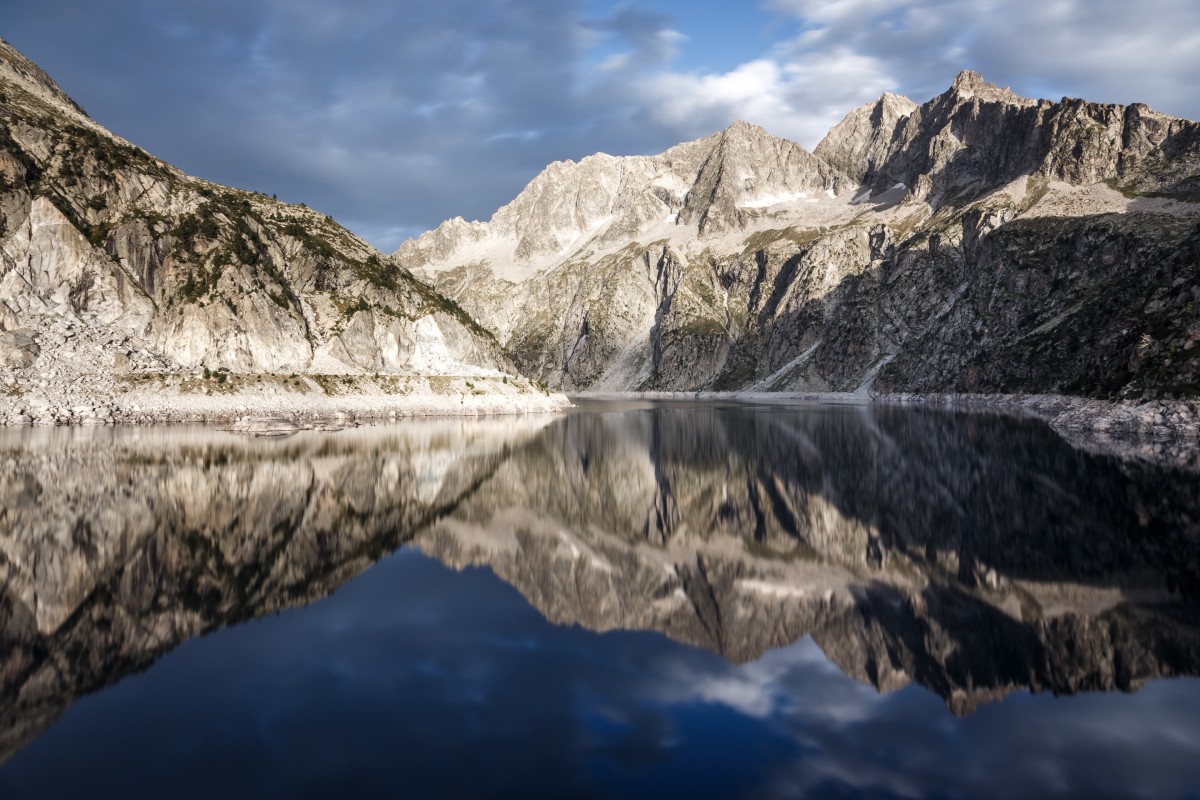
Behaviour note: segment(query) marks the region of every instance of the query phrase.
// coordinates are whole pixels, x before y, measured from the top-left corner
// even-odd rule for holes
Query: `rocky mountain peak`
[[[811,153],[746,121],[651,157],[603,158],[593,170],[577,165],[531,185],[487,226],[486,241],[443,250],[424,238],[401,257],[493,331],[525,373],[567,390],[907,391],[1045,391],[1101,397],[1137,396],[1148,387],[1174,386],[1195,364],[1194,263],[1196,199],[1200,199],[1200,125],[1154,113],[1144,106],[1025,99],[966,70],[945,91],[921,105],[891,92],[850,112]],[[1176,355],[1148,373],[1139,349]],[[466,229],[448,223],[435,234],[446,242]],[[1162,329],[1146,326],[1154,313],[1164,320]]]
[[[739,121],[718,135],[688,192],[678,216],[679,224],[696,224],[701,237],[744,228],[752,209],[766,207],[780,199],[840,191],[851,182],[842,172],[795,143],[772,135],[759,126]]]
[[[970,101],[976,99],[985,102],[997,102],[1021,105],[1034,105],[1037,101],[1022,97],[1007,87],[1002,88],[988,81],[978,72],[971,70],[964,70],[958,73],[944,97],[948,97],[959,102]]]
[[[878,193],[903,185],[913,201],[928,201],[936,208],[951,198],[978,196],[1030,175],[1080,186],[1113,180],[1138,190],[1190,195],[1196,185],[1194,156],[1190,156],[1200,138],[1196,124],[1156,114],[1140,104],[1129,107],[1067,99],[1057,103],[1025,98],[987,81],[977,71],[961,71],[947,91],[920,106],[887,97],[851,112],[817,147],[816,154]],[[1153,169],[1147,157],[1164,147],[1172,157]]]
[[[891,93],[884,93],[879,99],[853,110],[823,138],[813,153],[844,172],[856,181],[862,182],[875,165],[881,163],[886,157],[891,135],[901,121],[906,119],[920,107],[909,98]]]
[[[489,259],[495,267],[498,257],[518,266],[510,274],[523,274],[527,265],[549,263],[567,258],[584,246],[602,248],[664,225],[693,226],[702,238],[744,228],[760,208],[813,195],[839,192],[853,182],[844,173],[790,141],[775,136],[759,126],[740,119],[719,133],[674,147],[659,155],[618,157],[598,152],[579,161],[554,161],[533,179],[512,202],[501,208],[487,223],[464,223],[452,220],[400,247],[397,256],[412,267],[440,269]]]
[[[258,398],[301,390],[300,375],[381,376],[501,375],[507,362],[493,339],[460,308],[415,279],[386,256],[317,211],[191,177],[116,136],[86,116],[48,76],[7,43],[0,41],[0,310],[1,420],[22,422],[111,418],[126,411],[131,391],[148,402],[187,404],[200,396],[257,393]],[[294,373],[288,384],[271,383],[276,372]],[[316,380],[301,386],[332,395]]]
[[[980,73],[970,69],[960,71],[953,80],[950,88],[951,92],[963,97],[970,97],[981,91],[999,88],[986,80]]]
[[[723,140],[736,140],[751,141],[775,138],[761,126],[739,119],[717,135]]]

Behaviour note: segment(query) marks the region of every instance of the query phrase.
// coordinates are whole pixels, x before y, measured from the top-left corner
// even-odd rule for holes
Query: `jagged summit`
[[[767,138],[776,138],[762,127],[756,124],[740,119],[734,122],[717,135],[727,139],[732,138],[744,138],[748,139]]]
[[[1027,99],[964,70],[944,92],[921,105],[891,92],[849,113],[811,153],[746,121],[655,156],[606,159],[547,170],[488,223],[450,222],[406,245],[401,260],[455,298],[498,337],[524,371],[556,387],[602,391],[726,389],[869,392],[873,386],[901,391],[1070,391],[1093,396],[1136,395],[1150,385],[1195,385],[1196,355],[1146,370],[1138,342],[1146,320],[1129,309],[1162,308],[1144,294],[1156,279],[1142,262],[1166,271],[1179,286],[1194,286],[1195,235],[1188,224],[1200,193],[1200,125],[1132,106]],[[1200,331],[1185,320],[1199,299],[1172,293],[1170,312],[1150,339],[1175,342],[1153,352],[1194,353]],[[1024,266],[1011,274],[1018,252]]]
[[[600,153],[578,161],[554,161],[533,179],[518,196],[484,223],[451,220],[401,247],[396,254],[409,266],[453,265],[481,260],[516,266],[516,272],[561,261],[583,248],[601,249],[666,226],[689,229],[702,238],[740,230],[770,206],[841,193],[854,185],[854,180],[794,142],[774,136],[760,126],[740,120],[712,135],[676,146],[658,155],[618,157]]]
[[[959,72],[954,79],[950,87],[950,91],[955,94],[968,97],[981,92],[1000,89],[996,85],[989,82],[979,73],[973,70],[967,69]]]
[[[911,115],[919,106],[909,98],[891,93],[885,93],[877,100],[860,107],[851,112],[825,136],[815,149],[814,154],[844,172],[858,182],[862,182],[875,165],[886,159],[890,134],[895,131],[899,123]]]
[[[1057,103],[1023,97],[987,81],[979,72],[964,70],[957,75],[949,89],[920,106],[884,95],[879,101],[851,112],[818,146],[814,153],[856,178],[875,193],[901,184],[913,192],[912,199],[938,205],[967,193],[976,197],[1028,174],[1080,186],[1110,179],[1137,190],[1188,194],[1196,184],[1194,159],[1153,164],[1152,154],[1166,146],[1169,151],[1189,152],[1197,138],[1197,124],[1157,114],[1140,104],[1125,106],[1066,99]]]
[[[963,70],[957,74],[946,94],[962,101],[977,99],[984,102],[1000,102],[1021,105],[1033,105],[1038,104],[1036,100],[1025,98],[1015,93],[1008,87],[1001,87],[986,80],[983,75],[973,70]]]

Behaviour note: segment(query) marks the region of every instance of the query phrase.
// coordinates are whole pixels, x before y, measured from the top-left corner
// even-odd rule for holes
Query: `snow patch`
[[[793,193],[772,193],[762,194],[756,197],[742,201],[738,206],[742,208],[767,208],[772,206],[809,198],[807,192],[795,192]]]
[[[778,598],[804,597],[807,593],[806,588],[786,584],[774,583],[762,580],[748,579],[737,580],[736,586],[741,590]]]

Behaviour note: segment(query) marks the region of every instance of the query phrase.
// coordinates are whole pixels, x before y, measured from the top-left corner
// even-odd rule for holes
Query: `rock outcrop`
[[[130,386],[222,372],[238,375],[463,376],[499,380],[513,370],[496,341],[460,308],[326,216],[301,205],[289,205],[255,193],[222,187],[187,175],[105,130],[82,112],[43,72],[0,40],[0,335],[0,359],[7,369],[0,397],[0,418],[75,419],[57,412],[79,404],[112,408]]]
[[[1156,113],[1144,106],[1025,99],[964,71],[947,92],[921,105],[891,94],[852,112],[811,153],[744,123],[654,157],[592,156],[577,164],[554,164],[488,223],[455,220],[402,246],[396,257],[456,300],[496,336],[526,374],[571,391],[713,390],[1052,393],[1107,399],[1196,398],[1200,388],[1200,124]]]

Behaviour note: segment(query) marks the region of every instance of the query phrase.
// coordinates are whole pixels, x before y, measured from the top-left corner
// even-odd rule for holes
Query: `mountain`
[[[74,416],[108,417],[124,395],[166,393],[182,407],[190,396],[236,391],[251,395],[285,395],[302,400],[306,394],[436,392],[472,396],[485,390],[547,405],[543,394],[509,374],[513,368],[494,339],[456,305],[320,212],[191,177],[111,133],[89,118],[48,76],[6,43],[0,40],[0,362],[6,373],[0,392],[0,423],[7,403],[17,419],[72,420],[71,405],[86,403]]]
[[[1144,106],[1025,99],[965,71],[945,93],[921,105],[891,94],[850,113],[811,154],[746,122],[656,156],[619,158],[602,154],[551,165],[488,222],[450,221],[402,246],[395,254],[400,263],[454,299],[497,338],[525,374],[566,390],[757,390],[961,393],[1058,393],[1105,399],[1196,398],[1200,384],[1200,124],[1156,113]]]

